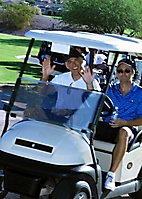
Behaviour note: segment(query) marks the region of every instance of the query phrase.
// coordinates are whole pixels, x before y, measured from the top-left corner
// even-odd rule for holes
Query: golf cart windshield
[[[67,126],[70,128],[80,130],[88,128],[89,124],[94,122],[96,116],[98,111],[100,101],[104,95],[104,94],[97,92],[92,92],[85,90],[81,89],[73,88],[73,86],[64,86],[51,83],[48,83],[26,79],[22,79],[22,83],[18,91],[17,96],[12,109],[12,112],[24,119],[32,119],[45,122],[52,123],[60,125]]]

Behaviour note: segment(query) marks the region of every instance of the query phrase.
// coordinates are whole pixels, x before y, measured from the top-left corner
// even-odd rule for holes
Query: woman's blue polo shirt
[[[118,83],[116,84],[114,84],[109,87],[107,94],[110,98],[114,104],[115,107],[118,107],[118,118],[120,118],[126,120],[133,120],[137,118],[142,117],[142,87],[139,86],[134,83],[131,90],[125,95],[122,95],[122,94],[119,88],[120,88],[120,84]],[[111,116],[107,117],[102,119],[106,122],[109,122],[111,117]]]

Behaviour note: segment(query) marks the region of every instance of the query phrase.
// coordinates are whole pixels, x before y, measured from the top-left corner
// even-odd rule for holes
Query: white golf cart
[[[116,174],[116,188],[114,192],[103,192],[104,177],[110,166],[112,152],[114,144],[108,143],[93,139],[97,123],[101,116],[106,116],[112,113],[113,109],[113,104],[106,94],[112,75],[118,60],[122,54],[129,56],[135,55],[135,53],[142,53],[142,45],[138,42],[131,40],[127,41],[121,38],[115,38],[110,36],[79,32],[78,33],[58,31],[31,30],[27,32],[24,36],[32,38],[25,58],[24,63],[12,93],[9,103],[4,106],[6,113],[5,125],[2,134],[0,144],[1,186],[0,198],[4,198],[9,191],[21,195],[21,198],[25,198],[76,199],[89,199],[112,198],[125,194],[129,194],[132,198],[137,199],[142,198],[142,136],[141,131],[136,137],[126,153],[120,166]],[[109,55],[108,64],[110,68],[110,72],[104,92],[90,91],[74,88],[71,86],[63,86],[51,83],[46,83],[34,80],[23,78],[23,74],[35,39],[43,41],[47,41],[51,43],[51,54],[57,53],[64,54],[68,54],[71,46],[78,46],[98,49],[108,51]],[[9,129],[8,126],[10,117],[15,117],[20,116],[22,120],[18,122]],[[60,115],[53,111],[54,107],[62,107],[57,111],[63,111]],[[91,50],[90,61],[90,66],[92,66],[93,60],[92,52]],[[65,114],[62,109],[66,109]]]

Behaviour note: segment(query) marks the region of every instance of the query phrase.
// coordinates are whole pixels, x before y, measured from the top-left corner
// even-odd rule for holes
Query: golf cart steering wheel
[[[114,110],[114,105],[111,99],[106,95],[105,94],[105,98],[103,107],[101,115],[101,117],[106,117],[111,115]]]
[[[114,110],[114,105],[111,99],[106,95],[105,94],[104,104],[102,110],[101,117],[106,117],[111,115]],[[89,97],[90,93],[86,92],[84,92],[82,96],[82,100],[84,104],[87,108],[87,109],[91,109],[91,106],[88,104],[86,99]]]

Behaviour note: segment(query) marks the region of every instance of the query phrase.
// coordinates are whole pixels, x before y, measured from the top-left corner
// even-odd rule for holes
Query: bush
[[[36,11],[36,15],[42,15],[42,13],[40,8],[36,6],[34,6],[34,7]]]
[[[36,9],[33,7],[31,7],[23,3],[24,4],[18,3],[14,4],[7,5],[1,12],[0,15],[0,21],[2,21],[8,28],[16,30],[17,29],[22,29],[28,27],[35,16],[36,14]]]

